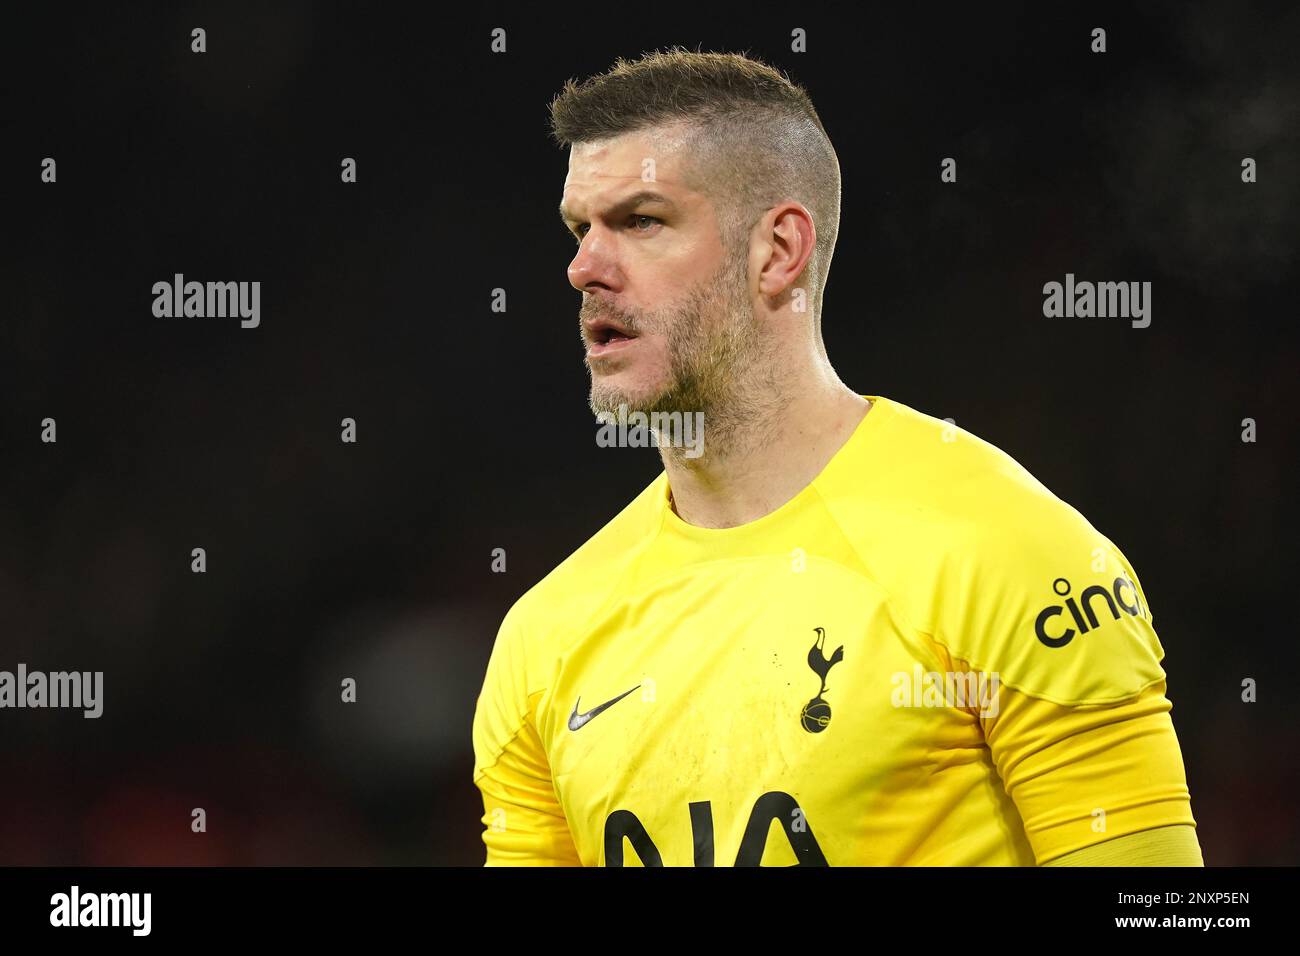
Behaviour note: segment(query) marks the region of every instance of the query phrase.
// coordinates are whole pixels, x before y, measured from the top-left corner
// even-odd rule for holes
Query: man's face
[[[640,411],[708,411],[724,400],[738,372],[756,352],[759,341],[747,287],[747,243],[732,253],[725,251],[713,202],[682,182],[680,141],[664,131],[645,131],[572,147],[561,212],[580,245],[568,269],[570,283],[584,293],[579,325],[591,378],[591,409],[616,412],[621,404]],[[653,161],[653,177],[642,178],[649,159]]]

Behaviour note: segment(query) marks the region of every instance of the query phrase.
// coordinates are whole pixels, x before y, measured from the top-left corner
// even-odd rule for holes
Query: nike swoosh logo
[[[578,709],[580,701],[580,696],[575,702],[575,707],[568,720],[568,727],[570,731],[578,730],[595,717],[640,687],[641,684],[598,706],[580,715]]]

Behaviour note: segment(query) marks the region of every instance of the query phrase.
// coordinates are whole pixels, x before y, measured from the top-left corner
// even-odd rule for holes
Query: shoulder
[[[662,516],[655,511],[656,496],[665,493],[662,474],[631,503],[544,578],[518,598],[503,617],[490,654],[474,717],[475,780],[496,764],[507,747],[518,746],[539,695],[545,693],[551,669],[548,664],[564,651],[566,641],[581,632],[581,626],[604,602],[643,543],[653,539]]]
[[[1128,699],[1164,678],[1162,648],[1153,627],[1153,619],[1134,569],[1122,550],[1072,505],[1058,497],[1008,453],[967,430],[891,401],[881,432],[882,474],[872,480],[877,513],[894,522],[892,536],[903,557],[895,571],[883,570],[915,626],[973,668],[997,672],[1003,684],[1060,704],[1105,703]]]
[[[661,473],[614,517],[544,577],[521,595],[508,612],[503,622],[503,632],[508,631],[532,648],[543,649],[575,632],[603,606],[637,558],[656,538],[661,528],[667,492],[666,475]]]
[[[1164,654],[1134,567],[1120,548],[1077,509],[1054,494],[1005,452],[974,436],[962,437],[971,450],[961,462],[966,487],[958,502],[962,517],[950,559],[959,586],[939,617],[942,635],[935,635],[955,655],[982,668],[999,672],[1004,684],[1063,705],[1114,703],[1131,698],[1165,679],[1159,663]]]

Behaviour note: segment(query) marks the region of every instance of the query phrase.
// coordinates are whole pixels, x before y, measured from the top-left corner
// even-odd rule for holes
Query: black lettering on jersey
[[[779,821],[800,866],[829,866],[796,800],[788,793],[773,790],[760,796],[752,809],[734,866],[761,866],[772,820]],[[663,867],[662,857],[639,818],[629,810],[621,809],[611,813],[606,822],[604,835],[606,867],[624,867],[624,839],[629,841],[645,867]],[[692,827],[694,866],[714,867],[714,831],[710,801],[698,801],[688,805]],[[795,819],[803,821],[802,829],[794,827]]]
[[[711,804],[708,800],[689,803],[694,847],[694,866],[699,867],[714,867],[714,839]]]
[[[742,839],[735,866],[759,866],[765,851],[771,820],[778,820],[801,866],[829,866],[814,837],[810,827],[806,826],[801,830],[794,830],[793,823],[797,816],[802,816],[798,803],[791,795],[780,791],[773,791],[764,794],[756,801]]]
[[[621,809],[613,812],[607,819],[604,834],[606,867],[622,867],[624,854],[623,844],[625,838],[629,840],[643,865],[647,867],[663,867],[662,856],[639,819],[631,811]]]

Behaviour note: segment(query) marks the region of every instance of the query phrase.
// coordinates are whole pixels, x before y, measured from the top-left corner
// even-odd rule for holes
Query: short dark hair
[[[691,187],[711,197],[719,211],[725,245],[734,252],[763,213],[784,200],[794,199],[810,210],[818,232],[815,248],[805,272],[817,319],[838,232],[840,204],[840,176],[837,156],[806,90],[772,67],[741,54],[694,52],[677,46],[647,54],[632,62],[619,57],[609,71],[578,83],[570,78],[550,106],[552,133],[561,146],[600,140],[635,131],[680,123],[688,124],[685,174]]]

